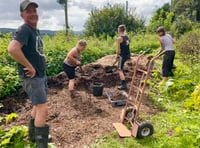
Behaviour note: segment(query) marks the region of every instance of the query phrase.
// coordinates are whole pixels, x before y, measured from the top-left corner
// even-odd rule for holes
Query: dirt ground
[[[114,71],[111,73],[106,73],[105,69],[112,65],[115,59],[114,55],[110,55],[104,57],[93,63],[83,66],[84,73],[80,72],[77,72],[76,87],[81,96],[81,99],[71,99],[68,90],[67,91],[68,79],[63,71],[57,75],[48,79],[49,93],[48,98],[49,110],[48,123],[50,126],[50,132],[53,138],[53,142],[57,145],[58,148],[83,148],[84,146],[88,146],[95,142],[97,138],[110,133],[115,130],[112,123],[119,122],[119,118],[122,107],[112,107],[105,93],[108,91],[118,91],[116,86],[120,84],[118,75],[116,71]],[[19,117],[9,126],[14,125],[28,125],[28,123],[32,106],[27,96],[21,88],[19,91],[11,95],[2,101],[4,107],[0,109],[0,115],[3,116],[6,114],[13,112],[18,113]],[[136,59],[136,56],[134,56],[126,63],[124,72],[127,81],[129,85],[132,77],[135,63]],[[146,97],[143,101],[141,108],[141,114],[149,115],[155,114],[160,110],[151,108],[152,102]],[[94,82],[103,83],[104,87],[103,95],[99,97],[93,96],[92,86]],[[145,57],[140,63],[140,67],[145,70],[146,59]]]

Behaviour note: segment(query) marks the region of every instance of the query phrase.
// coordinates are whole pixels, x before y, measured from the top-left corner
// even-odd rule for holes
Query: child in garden
[[[157,29],[157,33],[160,38],[161,51],[160,49],[159,53],[160,53],[164,51],[164,57],[162,67],[162,74],[163,78],[162,82],[166,82],[167,81],[169,76],[173,76],[173,71],[172,73],[174,59],[175,57],[175,52],[173,46],[173,45],[176,41],[171,37],[171,35],[165,33],[165,31],[164,27],[160,27]]]
[[[127,89],[127,84],[125,80],[125,75],[124,77],[123,68],[125,63],[129,58],[130,60],[130,51],[129,47],[130,41],[128,37],[125,32],[126,30],[126,29],[125,25],[119,25],[118,30],[117,47],[116,53],[118,58],[119,58],[118,69],[119,76],[121,81],[121,86],[117,88],[123,90],[125,90]]]
[[[81,96],[74,90],[75,78],[75,71],[76,67],[81,65],[81,53],[84,49],[85,51],[86,45],[87,47],[87,42],[84,40],[80,40],[75,47],[70,50],[67,55],[63,63],[63,66],[64,70],[67,75],[69,79],[69,83],[68,88],[69,89],[71,98],[77,98]]]

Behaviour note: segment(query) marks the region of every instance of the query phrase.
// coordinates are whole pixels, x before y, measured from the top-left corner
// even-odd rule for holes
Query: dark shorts
[[[129,59],[130,59],[130,56],[125,56],[127,57],[120,56],[118,63],[118,70],[123,70],[125,62]]]
[[[63,68],[65,72],[70,80],[75,78],[75,68],[77,67],[73,67],[68,65],[64,63],[63,64]]]
[[[175,51],[166,51],[164,54],[164,56],[162,68],[162,73],[163,77],[166,77],[173,76],[173,71],[172,73],[174,59],[175,57]]]
[[[48,88],[47,83],[47,77],[45,76],[43,77],[27,78],[21,79],[22,83],[22,85],[25,91],[28,95],[33,105],[42,104],[46,103],[47,101]]]

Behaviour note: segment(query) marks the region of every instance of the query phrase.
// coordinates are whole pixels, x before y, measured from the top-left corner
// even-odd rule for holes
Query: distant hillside
[[[52,36],[57,32],[59,31],[44,30],[40,30],[40,34],[43,35],[41,36],[46,35]],[[6,33],[10,33],[10,32],[14,34],[16,30],[17,29],[5,28],[0,28],[0,33],[4,33],[2,34]],[[82,33],[82,31],[74,31],[74,35],[75,34],[81,35]]]
[[[6,28],[0,28],[0,32],[4,34],[5,33],[15,33],[16,29]],[[44,30],[40,30],[41,35],[46,35],[53,36],[57,31]]]

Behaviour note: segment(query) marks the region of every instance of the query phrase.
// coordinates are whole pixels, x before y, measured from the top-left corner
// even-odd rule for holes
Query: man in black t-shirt
[[[118,69],[119,75],[121,82],[121,87],[120,85],[119,89],[124,90],[128,89],[127,88],[127,84],[125,80],[125,75],[124,77],[123,68],[125,63],[129,58],[130,60],[130,51],[129,47],[130,41],[128,37],[125,33],[126,28],[125,25],[119,25],[118,30],[117,47],[116,54],[117,52],[117,57],[119,58]]]
[[[8,50],[11,55],[18,64],[18,68],[20,80],[22,81],[22,85],[29,97],[33,105],[33,108],[31,113],[31,117],[29,125],[29,140],[36,143],[37,148],[48,148],[48,141],[49,127],[46,123],[46,120],[48,112],[47,99],[46,101],[47,95],[47,81],[45,71],[46,64],[45,60],[45,56],[43,53],[43,46],[41,38],[38,30],[37,29],[38,17],[37,10],[38,4],[29,0],[23,0],[20,4],[20,13],[25,23],[17,29],[14,40],[11,41],[8,47]]]

